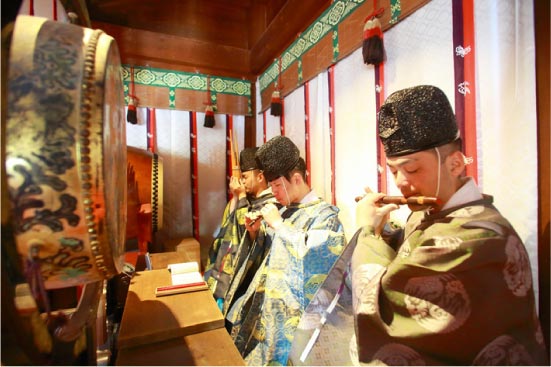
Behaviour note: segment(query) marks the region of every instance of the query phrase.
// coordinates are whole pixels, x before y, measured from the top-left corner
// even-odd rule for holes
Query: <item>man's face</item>
[[[438,160],[434,150],[429,150],[392,158],[387,158],[387,165],[393,175],[396,185],[405,197],[414,196],[435,196],[438,184]]]
[[[276,199],[281,205],[286,206],[291,203],[292,185],[287,179],[282,176],[270,182],[269,183],[272,189],[272,193]]]
[[[242,172],[241,179],[242,184],[245,186],[246,193],[249,194],[255,194],[256,192],[257,187],[258,183],[257,179],[258,171],[256,170],[249,170],[251,171],[246,171]]]

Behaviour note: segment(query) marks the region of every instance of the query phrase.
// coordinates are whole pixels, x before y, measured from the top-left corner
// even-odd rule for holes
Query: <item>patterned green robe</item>
[[[245,215],[248,210],[248,202],[246,198],[242,198],[238,202],[234,210],[230,212],[231,201],[227,203],[223,214],[220,228],[209,250],[209,254],[204,274],[204,278],[209,286],[215,297],[220,296],[223,292],[224,284],[229,282],[229,276],[223,276],[219,285],[221,269],[225,266],[225,262],[232,248],[238,246],[245,231]]]
[[[282,365],[286,363],[294,332],[304,310],[342,251],[346,243],[343,227],[338,217],[338,209],[317,198],[315,200],[286,207],[282,215],[284,219],[283,225],[277,231],[267,228],[268,237],[271,242],[271,248],[246,292],[234,305],[228,313],[227,320],[232,324],[231,333],[237,347],[249,365]]]
[[[345,316],[329,318],[308,358],[303,363],[299,358],[315,328],[320,325],[320,315],[336,292],[321,297],[322,290],[330,290],[330,287],[322,287],[311,304],[320,303],[318,309],[307,310],[298,329],[291,360],[293,364],[310,363],[320,360],[320,355],[333,352],[327,349],[327,337],[338,323],[344,326],[339,343],[350,346],[337,359],[339,364],[365,363],[383,365],[548,365],[543,336],[536,312],[530,265],[527,253],[518,235],[492,204],[492,197],[456,206],[431,215],[416,211],[409,218],[403,233],[405,240],[394,242],[375,237],[369,228],[362,229],[358,236],[350,264],[352,291],[346,288],[335,310]],[[351,326],[350,315],[354,315],[355,331]]]
[[[261,226],[255,240],[251,241],[248,232],[244,237],[237,254],[238,271],[233,277],[222,306],[222,313],[225,317],[233,303],[247,291],[249,285],[260,267],[263,263],[270,249],[270,240],[267,241],[266,226],[266,222],[261,222]]]
[[[231,202],[227,204],[223,215],[222,224],[218,233],[209,251],[209,256],[205,270],[204,277],[219,305],[223,304],[227,292],[234,276],[241,264],[238,256],[240,247],[243,246],[247,247],[249,242],[245,227],[245,216],[249,211],[258,210],[269,201],[273,203],[274,199],[271,190],[267,189],[257,198],[247,197],[239,200],[233,212],[229,212]]]

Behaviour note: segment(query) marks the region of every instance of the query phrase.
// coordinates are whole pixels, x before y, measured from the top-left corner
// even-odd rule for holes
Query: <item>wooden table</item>
[[[209,290],[186,293],[160,297],[155,296],[155,287],[172,284],[170,274],[166,267],[156,270],[136,272],[130,284],[118,336],[118,350],[117,365],[244,365],[244,362],[224,327],[224,320]]]

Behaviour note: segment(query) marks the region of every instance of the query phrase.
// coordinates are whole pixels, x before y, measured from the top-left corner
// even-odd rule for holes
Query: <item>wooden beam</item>
[[[250,73],[249,51],[245,49],[205,42],[193,39],[130,28],[99,22],[92,22],[93,29],[100,29],[115,38],[119,49],[122,63],[161,68],[172,70],[187,71],[254,80],[255,76]]]
[[[281,54],[296,38],[299,33],[303,31],[302,27],[307,27],[323,13],[331,3],[331,0],[288,0],[267,28],[256,44],[252,47],[250,57],[250,72],[257,75],[261,73],[273,62],[275,57]]]

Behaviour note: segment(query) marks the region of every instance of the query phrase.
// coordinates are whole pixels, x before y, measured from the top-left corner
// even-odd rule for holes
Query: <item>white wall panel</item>
[[[376,135],[376,95],[374,81],[374,68],[363,63],[361,48],[335,65],[335,110],[336,126],[335,130],[336,149],[335,162],[336,192],[337,204],[340,209],[340,217],[349,240],[356,231],[355,220],[355,212],[356,204],[354,198],[364,192],[364,187],[367,186],[376,191],[378,179],[376,143],[378,139]]]
[[[127,145],[130,146],[145,150],[147,150],[147,109],[138,107],[136,112],[137,116],[137,124],[126,123],[126,133]],[[125,106],[125,122],[126,120],[127,112],[127,108]]]
[[[159,239],[165,239],[190,237],[192,233],[191,200],[191,183],[190,146],[189,111],[161,110],[157,109],[156,113],[157,139],[157,152],[163,161],[163,226],[159,231]]]
[[[309,109],[310,113],[310,125],[311,177],[311,186],[320,197],[324,198],[327,202],[331,203],[331,178],[330,155],[329,120],[328,74],[326,70],[310,81],[309,91],[310,93],[310,105]]]
[[[245,146],[245,117],[243,116],[233,116],[233,128],[232,135],[233,133],[236,139],[237,139],[238,149],[240,152]],[[221,121],[224,121],[224,126],[226,126],[225,122],[227,117],[223,116]]]
[[[264,133],[265,135],[263,120],[264,122],[264,116],[263,112],[260,112],[262,107],[261,103],[260,88],[260,84],[257,79],[256,86],[256,109],[257,113],[255,117],[256,123],[256,146],[259,147],[264,143]],[[268,113],[269,115],[269,110]]]
[[[495,205],[513,225],[527,247],[533,271],[533,279],[537,279],[537,217],[538,200],[537,175],[537,122],[535,76],[535,51],[533,21],[533,3],[529,1],[516,1],[512,0],[496,2],[487,0],[475,2],[477,93],[478,129],[479,183],[484,192],[493,195]],[[536,291],[538,284],[534,283]]]
[[[227,188],[226,181],[226,120],[225,115],[215,115],[215,125],[212,129],[203,127],[204,113],[197,113],[197,138],[198,172],[199,227],[200,240],[202,251],[202,258],[206,259],[208,249],[212,243],[216,231],[220,223],[226,202],[226,192]]]
[[[273,116],[270,114],[270,110],[269,108],[266,112],[266,141],[267,141],[276,136],[281,135],[281,130],[280,117],[278,116]]]
[[[296,144],[300,151],[300,156],[305,159],[305,119],[304,96],[304,87],[300,87],[295,90],[285,98],[285,135]]]

